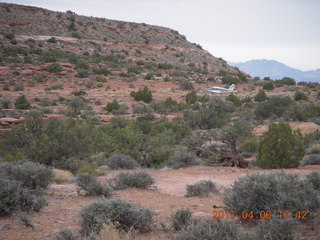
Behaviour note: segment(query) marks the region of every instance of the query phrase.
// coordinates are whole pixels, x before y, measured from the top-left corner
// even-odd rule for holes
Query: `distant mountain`
[[[230,65],[237,67],[241,70],[249,74],[253,77],[269,77],[272,79],[280,79],[284,77],[289,77],[294,78],[297,82],[304,81],[320,82],[320,69],[308,71],[302,71],[298,69],[292,68],[282,63],[272,60],[261,59],[259,60],[252,60],[245,62],[235,63],[237,62],[229,62]]]

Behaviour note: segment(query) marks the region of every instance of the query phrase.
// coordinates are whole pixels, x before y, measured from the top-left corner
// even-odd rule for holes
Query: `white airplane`
[[[235,88],[235,84],[232,84],[229,88],[217,87],[213,87],[204,89],[205,91],[213,93],[229,93],[236,92],[238,91],[234,90]]]

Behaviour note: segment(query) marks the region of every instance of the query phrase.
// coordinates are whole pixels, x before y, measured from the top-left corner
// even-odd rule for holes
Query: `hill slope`
[[[126,60],[151,60],[161,63],[167,63],[184,70],[200,72],[207,72],[216,76],[220,70],[226,71],[236,75],[238,73],[235,69],[222,60],[214,57],[198,45],[187,41],[185,37],[174,30],[162,27],[135,23],[80,16],[70,11],[64,13],[51,11],[39,8],[19,5],[0,3],[0,32],[9,33],[14,33],[18,39],[24,40],[30,38],[37,40],[45,40],[50,38],[47,36],[63,37],[68,39],[57,39],[65,43],[79,46],[82,45],[80,49],[66,49],[69,51],[78,51],[81,53],[91,50],[96,50],[102,55],[112,51],[126,53]],[[85,45],[88,42],[95,47]]]
[[[273,79],[280,79],[284,77],[289,77],[293,78],[297,81],[303,81],[320,82],[320,69],[309,71],[302,71],[288,66],[282,63],[278,62],[274,60],[269,60],[262,59],[258,60],[251,60],[246,62],[236,63],[229,63],[232,65],[237,67],[243,71],[247,72],[253,77],[257,76],[262,78],[265,77],[269,77]]]

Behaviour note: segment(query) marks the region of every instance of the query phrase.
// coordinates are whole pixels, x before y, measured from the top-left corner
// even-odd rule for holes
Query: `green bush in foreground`
[[[191,224],[187,228],[183,230],[181,234],[174,238],[176,240],[205,240],[240,240],[249,239],[248,236],[239,232],[237,226],[234,224],[226,222],[220,220],[204,219],[194,219]]]
[[[43,190],[48,186],[52,179],[53,175],[52,170],[42,165],[36,163],[23,161],[11,163],[5,163],[0,165],[0,216],[10,215],[12,212],[21,210],[24,211],[38,211],[47,204],[47,202],[43,195]]]
[[[211,193],[217,192],[216,184],[214,183],[210,180],[201,180],[191,185],[187,185],[186,189],[187,191],[186,197],[197,196],[207,196]]]
[[[226,189],[223,200],[228,210],[234,211],[236,215],[241,215],[242,211],[250,209],[255,215],[263,211],[267,210],[275,212],[285,210],[293,213],[299,210],[305,210],[310,214],[315,212],[320,209],[320,203],[319,194],[314,186],[311,182],[318,182],[309,180],[305,181],[300,179],[297,175],[280,172],[281,173],[254,174],[243,177],[233,183],[232,188]]]
[[[294,220],[290,219],[279,219],[271,218],[273,219],[263,220],[259,224],[259,228],[257,234],[257,238],[260,239],[265,239],[269,240],[273,239],[282,240],[293,240],[294,236],[293,231],[296,223]]]
[[[132,227],[137,230],[141,232],[146,232],[150,230],[152,225],[153,219],[153,214],[151,210],[143,208],[133,203],[127,202],[123,200],[119,199],[113,199],[107,200],[106,199],[96,202],[95,202],[84,208],[80,212],[81,223],[82,232],[86,235],[93,233],[98,233],[101,229],[104,223],[110,221],[115,222],[119,222],[121,229],[128,230]]]
[[[12,163],[5,163],[0,165],[0,175],[5,176],[9,179],[21,182],[22,187],[26,187],[34,190],[41,191],[47,188],[50,183],[53,179],[53,174],[52,169],[44,165],[32,162],[26,161],[19,161]]]

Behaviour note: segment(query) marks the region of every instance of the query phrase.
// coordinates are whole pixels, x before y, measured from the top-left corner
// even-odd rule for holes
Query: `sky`
[[[10,0],[0,1],[40,7],[52,10],[64,12],[70,10],[82,15],[157,25],[171,28],[186,36],[188,40],[199,44],[213,55],[234,62],[242,62],[253,59],[271,59],[279,61],[289,66],[302,70],[320,69],[320,0],[89,0]]]

